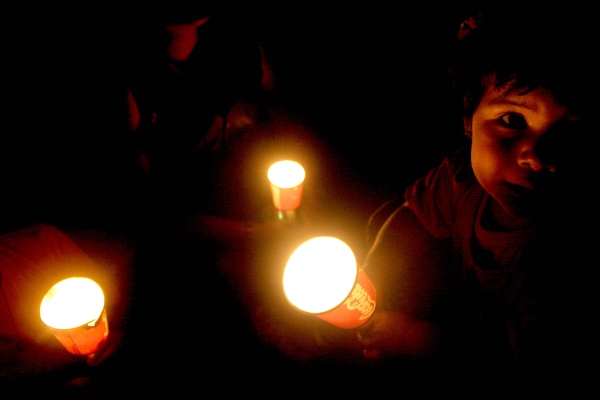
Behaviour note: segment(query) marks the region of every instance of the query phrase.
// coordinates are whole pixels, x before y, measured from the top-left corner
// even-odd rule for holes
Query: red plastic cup
[[[93,326],[83,325],[74,328],[66,329],[59,329],[53,328],[53,333],[66,350],[75,355],[87,355],[96,352],[106,340],[109,332],[106,310],[103,310],[101,316]]]
[[[297,248],[290,257],[285,267],[283,279],[284,292],[289,302],[299,310],[310,313],[323,320],[339,327],[348,329],[355,328],[367,322],[372,315],[376,307],[376,292],[372,283],[362,268],[359,268],[352,250],[342,241],[334,237],[322,236],[310,239]]]
[[[373,313],[376,307],[376,293],[371,281],[363,270],[359,269],[358,271],[356,284],[343,302],[333,309],[324,313],[316,314],[317,317],[327,322],[342,328],[349,329],[355,328],[360,326],[367,322]]]

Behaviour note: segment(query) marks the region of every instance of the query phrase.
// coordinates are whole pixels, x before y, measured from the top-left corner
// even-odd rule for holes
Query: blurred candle
[[[369,278],[358,265],[353,252],[343,241],[333,237],[322,236],[310,239],[298,247],[290,257],[284,270],[283,283],[285,295],[291,304],[302,311],[314,314],[318,317],[332,324],[342,328],[354,328],[364,324],[370,317],[376,308],[376,295],[375,290]]]
[[[271,184],[271,191],[274,204],[277,209],[283,211],[290,211],[294,210],[300,206],[302,198],[303,185],[305,177],[305,171],[300,163],[290,160],[282,160],[271,165],[268,171],[268,178]]]
[[[68,351],[77,355],[86,355],[95,352],[101,344],[105,341],[109,331],[106,313],[104,306],[104,294],[99,285],[91,279],[80,277],[73,277],[58,282],[48,290],[41,303],[40,314],[42,321],[52,329],[55,336]]]

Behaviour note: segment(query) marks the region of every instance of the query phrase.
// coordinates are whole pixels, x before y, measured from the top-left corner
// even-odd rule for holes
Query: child
[[[525,11],[502,3],[499,9],[486,9],[463,22],[452,49],[450,75],[464,105],[463,122],[469,145],[450,156],[404,191],[403,204],[395,209],[383,223],[363,264],[377,289],[379,301],[372,319],[357,331],[366,359],[388,359],[445,360],[491,374],[490,366],[509,371],[528,370],[577,367],[591,348],[586,340],[589,300],[580,268],[584,268],[586,235],[577,224],[584,220],[589,229],[595,228],[585,196],[589,186],[588,127],[597,92],[591,43],[593,24],[588,24],[584,10],[569,9]]]

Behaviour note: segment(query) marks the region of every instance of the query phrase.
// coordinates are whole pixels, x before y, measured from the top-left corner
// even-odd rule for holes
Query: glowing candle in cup
[[[292,211],[299,207],[302,199],[303,184],[305,177],[305,171],[301,164],[297,162],[289,160],[282,160],[271,165],[268,171],[268,178],[271,184],[271,191],[274,204],[277,209],[283,211]]]
[[[370,280],[363,270],[359,268],[352,250],[342,241],[334,237],[323,236],[313,238],[305,242],[296,249],[290,257],[284,270],[283,283],[285,295],[291,304],[302,311],[313,314],[322,319],[341,328],[355,328],[365,323],[370,318],[376,307],[376,295],[375,290]]]
[[[104,294],[99,285],[91,279],[80,277],[73,277],[58,282],[48,290],[41,303],[40,314],[42,321],[52,329],[55,336],[70,353],[78,355],[87,355],[95,352],[106,339],[109,333],[106,312],[104,305]]]

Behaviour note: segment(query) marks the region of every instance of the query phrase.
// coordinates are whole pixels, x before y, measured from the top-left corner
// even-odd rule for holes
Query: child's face
[[[577,125],[578,117],[570,114],[566,108],[555,102],[549,91],[543,88],[539,88],[527,94],[520,94],[519,90],[508,93],[496,89],[490,83],[484,94],[470,121],[472,132],[472,167],[476,177],[484,189],[506,210],[519,217],[529,217],[556,188],[557,182],[556,173],[560,168],[561,152],[565,152],[565,138],[573,140],[569,132]]]

